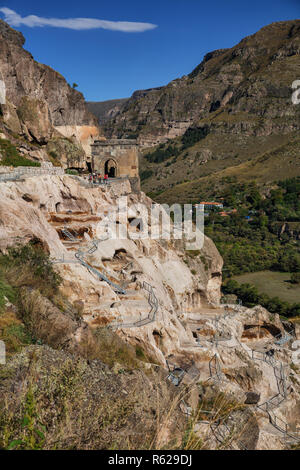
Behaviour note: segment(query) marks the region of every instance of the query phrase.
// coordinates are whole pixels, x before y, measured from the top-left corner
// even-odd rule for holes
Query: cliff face
[[[132,97],[125,105],[119,114],[106,125],[106,134],[123,137],[129,134],[136,134],[144,145],[159,143],[183,134],[189,126],[203,124],[203,120],[212,119],[223,112],[215,124],[222,127],[224,132],[239,133],[245,132],[254,135],[268,135],[272,133],[286,133],[299,129],[299,108],[291,104],[292,84],[299,76],[300,32],[300,20],[274,23],[263,28],[255,34],[245,38],[231,49],[220,49],[207,54],[199,66],[189,75],[173,81],[164,87],[136,93]]]
[[[113,118],[121,111],[124,105],[128,101],[128,97],[123,99],[118,99],[110,100],[102,102],[87,102],[87,106],[90,111],[97,117],[100,125],[104,124],[104,123]]]
[[[219,303],[223,261],[212,241],[205,237],[203,249],[190,258],[185,253],[184,247],[149,239],[108,239],[100,243],[96,252],[89,256],[89,264],[107,275],[116,284],[126,285],[126,295],[119,295],[107,282],[102,282],[79,263],[75,264],[74,250],[85,249],[92,240],[99,237],[99,222],[116,207],[120,196],[128,195],[128,218],[119,222],[125,227],[129,226],[140,202],[150,209],[152,201],[142,194],[131,194],[131,188],[128,182],[121,183],[109,189],[89,189],[81,185],[71,177],[46,176],[27,178],[23,183],[0,183],[1,196],[0,211],[0,251],[20,237],[24,242],[38,238],[45,250],[58,260],[64,258],[72,261],[56,265],[64,279],[63,291],[72,302],[79,300],[83,303],[83,311],[87,321],[95,327],[113,322],[132,322],[146,317],[149,313],[148,293],[141,287],[145,280],[155,288],[159,301],[163,307],[157,317],[158,328],[166,331],[164,352],[181,349],[180,340],[188,341],[190,334],[186,333],[179,320],[180,312],[185,309],[192,311],[206,305]],[[164,362],[162,351],[152,334],[148,338],[147,329],[141,328],[128,329],[128,336],[134,343],[134,338],[138,338],[148,351],[161,362]],[[65,238],[63,231],[66,224],[80,236],[71,244]],[[4,222],[5,213],[9,215]],[[155,329],[155,323],[149,329]]]
[[[0,423],[0,430],[4,422],[14,433],[6,445],[22,431],[11,419],[23,405],[20,393],[11,399],[11,389],[26,391],[32,382],[38,403],[53,403],[50,416],[47,412],[50,406],[42,406],[39,417],[42,423],[47,423],[47,437],[43,448],[53,448],[53,442],[60,448],[110,448],[120,435],[132,434],[136,448],[143,445],[138,436],[143,422],[143,432],[152,433],[154,422],[163,443],[169,442],[178,425],[182,431],[187,406],[198,415],[192,422],[192,430],[208,449],[221,448],[215,426],[220,394],[227,396],[233,412],[218,428],[224,448],[255,449],[286,449],[285,431],[270,425],[270,416],[295,432],[299,418],[299,373],[296,367],[290,367],[295,356],[291,347],[292,336],[286,333],[279,317],[258,306],[252,309],[231,305],[219,306],[222,260],[213,244],[207,237],[201,250],[188,253],[180,243],[160,240],[102,238],[99,223],[116,207],[119,196],[127,196],[128,212],[119,214],[118,220],[121,231],[128,228],[134,218],[140,215],[139,202],[150,208],[152,201],[141,193],[133,195],[127,182],[121,182],[113,187],[91,188],[78,179],[68,176],[30,177],[18,182],[0,183],[0,253],[5,253],[10,246],[32,240],[50,254],[63,280],[61,287],[62,299],[69,299],[67,304],[43,297],[39,291],[26,287],[22,281],[19,317],[31,332],[44,346],[33,346],[14,356],[2,370],[0,389],[6,411]],[[135,360],[131,374],[124,370],[121,351],[109,369],[99,362],[105,355],[103,350],[116,341],[115,334],[144,358],[142,365]],[[64,370],[71,377],[69,426],[78,426],[78,416],[85,416],[80,428],[80,443],[76,434],[57,433],[56,416],[61,413],[60,400],[65,388]],[[184,375],[177,394],[167,378],[167,365],[180,367]],[[167,430],[156,421],[155,402],[165,411],[171,409],[176,419],[166,419]],[[114,426],[97,427],[108,412]],[[216,408],[211,417],[200,414],[208,403]],[[97,270],[115,284],[94,275]],[[266,412],[266,404],[272,408],[272,416]],[[85,255],[85,266],[77,261]],[[75,316],[72,305],[80,307]],[[71,239],[64,234],[67,225]],[[108,325],[116,327],[114,336]],[[280,394],[278,404],[271,401]],[[265,353],[273,348],[273,357]],[[116,434],[121,422],[123,431]],[[157,307],[149,322],[153,306]],[[29,374],[33,374],[36,380],[31,382]],[[116,289],[116,285],[126,290],[121,292]],[[138,368],[148,371],[145,376]],[[171,375],[172,380],[176,383],[176,375]],[[134,403],[127,403],[130,396]]]
[[[207,54],[201,64],[189,75],[173,81],[165,87],[136,92],[115,117],[103,126],[108,136],[137,138],[141,145],[148,148],[140,162],[142,186],[145,191],[155,196],[159,202],[188,202],[198,199],[200,186],[207,192],[214,184],[219,185],[228,177],[233,177],[242,182],[252,179],[265,184],[284,178],[300,175],[299,152],[300,106],[292,102],[292,85],[300,76],[300,19],[272,24],[263,28],[255,34],[245,38],[231,49],[221,49]],[[148,147],[156,147],[154,154]]]
[[[76,125],[96,125],[96,118],[87,110],[83,95],[69,86],[63,76],[48,66],[40,64],[33,59],[32,55],[23,48],[25,40],[22,34],[9,27],[4,21],[0,20],[0,62],[1,78],[5,83],[6,87],[7,99],[18,108],[24,96],[37,100],[46,101],[49,111],[50,120],[53,126]]]
[[[0,20],[0,78],[5,85],[6,95],[6,103],[1,105],[3,120],[6,128],[10,131],[25,138],[29,141],[44,145],[53,137],[62,135],[68,138],[74,136],[84,147],[88,154],[90,138],[99,134],[97,119],[88,111],[82,94],[69,86],[63,76],[51,68],[35,61],[30,53],[23,48],[25,40],[21,33],[12,29],[4,21]]]

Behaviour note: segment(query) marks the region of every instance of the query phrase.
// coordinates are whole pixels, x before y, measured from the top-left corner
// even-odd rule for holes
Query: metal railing
[[[75,252],[75,256],[78,260],[80,264],[88,269],[90,273],[92,273],[98,277],[101,281],[104,281],[108,283],[117,293],[125,295],[127,291],[120,286],[111,281],[108,277],[97,269],[94,268],[87,263],[82,257],[85,254],[81,252],[77,252],[76,254]]]
[[[217,354],[216,354],[210,359],[209,364],[209,366],[210,378],[214,380],[221,381],[222,379],[222,374],[220,365],[219,360],[217,356]]]
[[[288,334],[290,333],[285,332],[283,336],[281,333],[275,337],[277,339],[273,342],[277,345],[282,345],[288,342],[292,339],[293,339],[292,335]]]
[[[151,308],[149,314],[143,319],[133,322],[125,322],[111,323],[108,327],[112,329],[125,328],[132,328],[141,327],[149,324],[155,321],[159,305],[158,301],[154,293],[153,287],[145,281],[143,283],[143,289],[148,292],[148,302]]]
[[[110,274],[103,268],[104,273],[99,271],[99,270],[94,268],[88,264],[84,257],[93,253],[98,249],[98,244],[103,241],[107,240],[107,236],[104,240],[93,240],[87,248],[86,253],[79,248],[75,254],[75,257],[77,261],[73,260],[70,262],[77,262],[89,270],[89,272],[97,276],[100,280],[108,283],[117,293],[122,294],[126,294],[126,290],[124,288],[110,280],[108,277]],[[77,242],[78,240],[77,236],[79,235],[73,230],[75,234],[71,233],[68,227],[65,225],[61,232],[72,242]],[[59,259],[52,262],[56,263],[61,263],[68,262],[63,259]]]
[[[300,436],[289,432],[287,423],[282,419],[275,415],[274,410],[276,408],[286,400],[287,396],[287,390],[286,377],[283,363],[277,360],[271,355],[266,352],[255,350],[251,350],[251,354],[237,338],[238,343],[242,346],[246,353],[254,360],[260,360],[266,363],[273,368],[273,370],[277,385],[278,393],[260,405],[256,405],[257,408],[268,413],[269,422],[278,430],[282,432],[285,438],[289,437],[292,441],[300,441]],[[210,378],[216,381],[226,381],[226,378],[222,376],[219,360],[216,353],[209,362]],[[292,337],[288,332],[283,335],[281,334],[275,337],[274,343],[280,345],[284,344],[292,339]],[[216,328],[220,328],[219,319],[219,317],[215,320]],[[219,338],[215,334],[215,341],[217,347],[218,345]],[[232,315],[227,311],[223,318],[230,316]],[[221,325],[221,337],[224,337],[223,330]]]

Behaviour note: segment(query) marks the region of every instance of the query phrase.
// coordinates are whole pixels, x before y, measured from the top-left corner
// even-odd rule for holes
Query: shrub
[[[291,283],[296,284],[300,284],[300,272],[294,272],[296,273],[292,273],[291,276]]]
[[[21,287],[26,286],[39,289],[40,292],[47,297],[55,295],[56,292],[61,282],[61,277],[54,271],[53,266],[48,256],[40,247],[29,244],[27,245],[10,248],[7,255],[0,255],[0,271],[6,283],[10,285],[13,288],[18,290]]]
[[[202,126],[204,127],[194,128],[188,128],[182,138],[182,150],[184,150],[194,145],[198,142],[203,139],[208,135],[209,131],[209,130],[208,126]]]
[[[140,173],[141,182],[142,181],[143,181],[149,178],[153,175],[153,171],[151,170],[145,170]]]
[[[15,146],[11,144],[12,143],[5,139],[0,139],[0,153],[2,154],[2,158],[0,161],[0,165],[5,166],[11,166],[15,167],[22,166],[27,166],[40,167],[41,163],[30,160],[25,157],[20,155],[17,150]]]
[[[172,157],[176,157],[180,154],[180,150],[174,145],[170,144],[171,145],[166,146],[162,143],[157,149],[152,152],[145,155],[146,160],[152,163],[160,163]]]
[[[13,288],[3,280],[0,279],[0,312],[4,309],[5,303],[6,302],[5,298],[9,300],[10,302],[14,302],[15,298],[15,293]]]

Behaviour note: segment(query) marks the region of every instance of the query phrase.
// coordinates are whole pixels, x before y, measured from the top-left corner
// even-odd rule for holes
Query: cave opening
[[[117,175],[117,166],[115,161],[111,159],[110,159],[105,162],[104,173],[108,175],[109,178],[115,178]]]

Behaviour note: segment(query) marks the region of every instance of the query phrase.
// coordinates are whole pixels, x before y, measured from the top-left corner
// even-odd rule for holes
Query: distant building
[[[198,204],[203,205],[204,205],[204,209],[207,210],[214,208],[224,209],[223,208],[223,203],[215,202],[201,202]]]
[[[91,170],[103,175],[107,174],[109,178],[129,178],[130,182],[136,186],[134,187],[139,187],[139,148],[136,140],[124,139],[112,139],[108,140],[96,140],[92,145],[92,161]]]
[[[231,209],[233,210],[223,211],[218,214],[223,217],[227,217],[237,212],[237,209]]]

